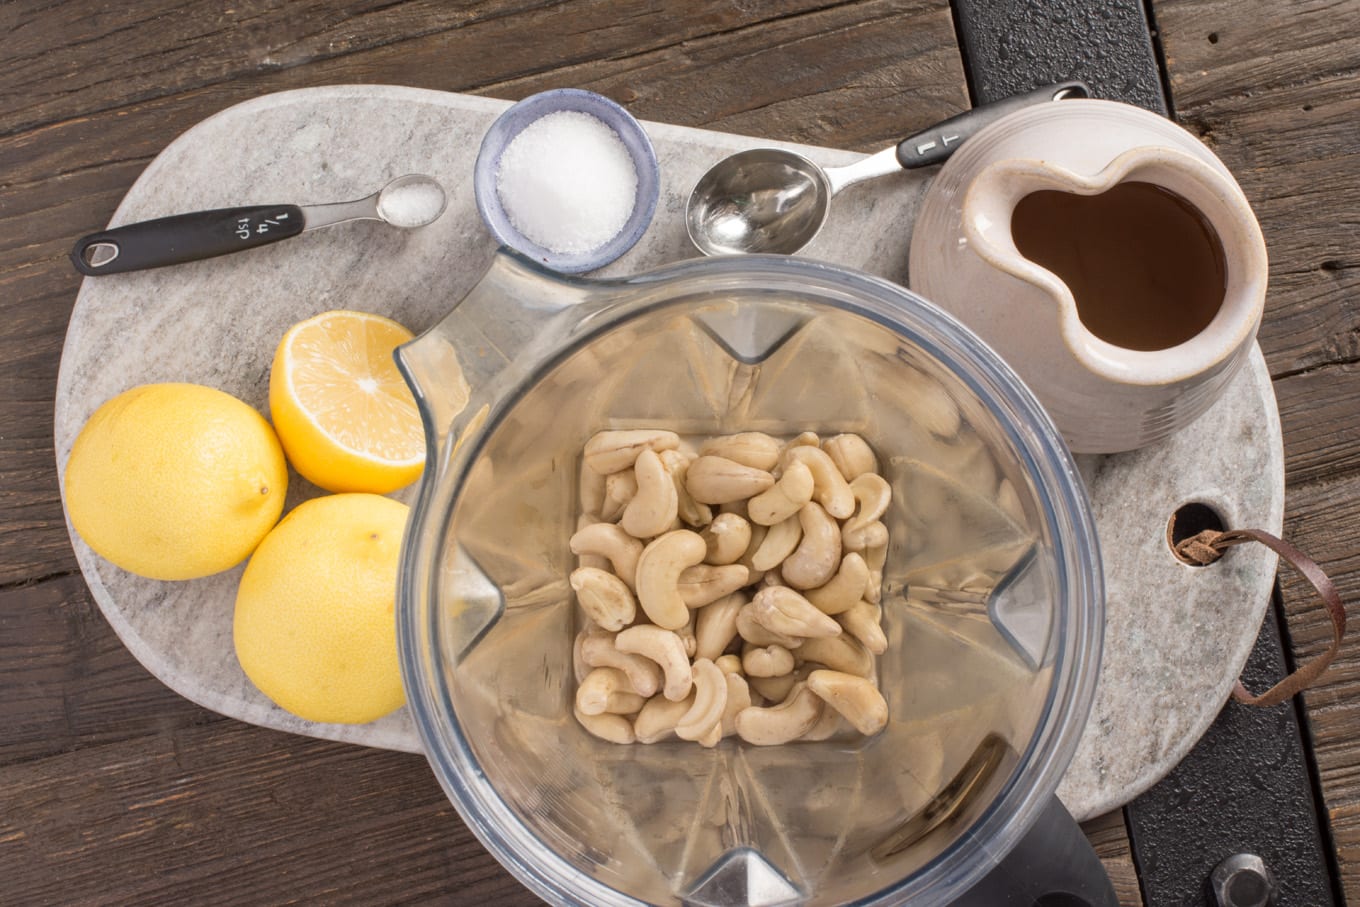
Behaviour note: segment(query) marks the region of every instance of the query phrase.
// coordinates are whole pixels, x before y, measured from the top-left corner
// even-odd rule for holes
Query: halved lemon
[[[386,494],[417,480],[424,465],[425,447],[423,429],[413,396],[397,369],[392,355],[395,347],[412,339],[413,333],[394,321],[374,314],[342,310],[323,313],[292,326],[282,339],[274,357],[270,382],[270,405],[274,426],[289,461],[301,476],[324,489],[335,492],[368,492]]]

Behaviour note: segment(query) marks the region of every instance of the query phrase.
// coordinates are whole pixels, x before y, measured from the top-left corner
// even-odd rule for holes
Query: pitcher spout
[[[470,418],[476,413],[464,414],[474,390],[493,384],[524,352],[556,335],[564,313],[583,301],[589,293],[588,285],[543,269],[519,254],[503,248],[498,250],[484,276],[442,320],[394,352],[398,368],[412,390],[423,421],[427,445],[427,464],[433,464],[443,441],[460,417]]]

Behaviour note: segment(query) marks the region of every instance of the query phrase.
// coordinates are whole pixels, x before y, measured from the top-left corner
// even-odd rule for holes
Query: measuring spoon
[[[370,196],[350,202],[308,206],[270,205],[207,210],[139,222],[88,235],[78,240],[69,256],[79,273],[94,276],[161,267],[214,257],[275,242],[319,228],[357,219],[375,219],[403,229],[422,227],[439,218],[448,202],[442,186],[429,176],[415,174],[398,177]]]
[[[832,197],[851,184],[906,169],[914,169],[943,162],[968,138],[1005,115],[1031,105],[1069,98],[1086,98],[1090,93],[1084,82],[1074,80],[1051,85],[966,111],[849,166],[822,168],[802,155],[786,150],[763,148],[739,152],[718,162],[696,183],[687,204],[686,225],[693,244],[705,255],[747,253],[793,254],[813,240],[827,218]]]

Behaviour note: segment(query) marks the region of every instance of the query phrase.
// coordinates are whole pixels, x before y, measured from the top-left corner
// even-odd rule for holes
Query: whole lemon
[[[184,581],[229,569],[249,556],[281,514],[288,481],[282,446],[268,422],[249,405],[222,391],[196,384],[168,383],[137,386],[108,400],[95,411],[76,438],[64,474],[65,501],[73,528],[95,552],[127,571],[155,579]]]
[[[409,508],[402,503],[371,493],[342,493],[308,500],[293,510],[264,539],[246,567],[237,594],[234,619],[234,642],[239,663],[256,687],[278,705],[296,715],[316,722],[365,723],[395,710],[405,702],[397,655],[394,605],[400,546]]]

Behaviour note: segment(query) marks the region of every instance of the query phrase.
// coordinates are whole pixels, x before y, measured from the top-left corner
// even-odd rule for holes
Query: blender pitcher
[[[1054,795],[1086,720],[1099,660],[1103,592],[1095,534],[1076,468],[1047,416],[1011,371],[972,334],[924,300],[890,283],[831,265],[762,255],[690,262],[622,281],[566,279],[502,250],[483,279],[443,321],[396,353],[423,414],[429,457],[406,537],[398,586],[399,643],[409,704],[434,771],[470,829],[528,888],[552,903],[740,905],[1116,903],[1093,852]],[[577,563],[567,544],[577,525],[582,448],[595,431],[612,428],[665,428],[697,438],[751,429],[789,438],[803,431],[859,433],[873,447],[893,492],[882,598],[888,647],[876,665],[890,720],[881,734],[758,748],[731,736],[709,750],[684,741],[620,745],[593,738],[574,718],[573,644],[579,621],[568,577]]]

